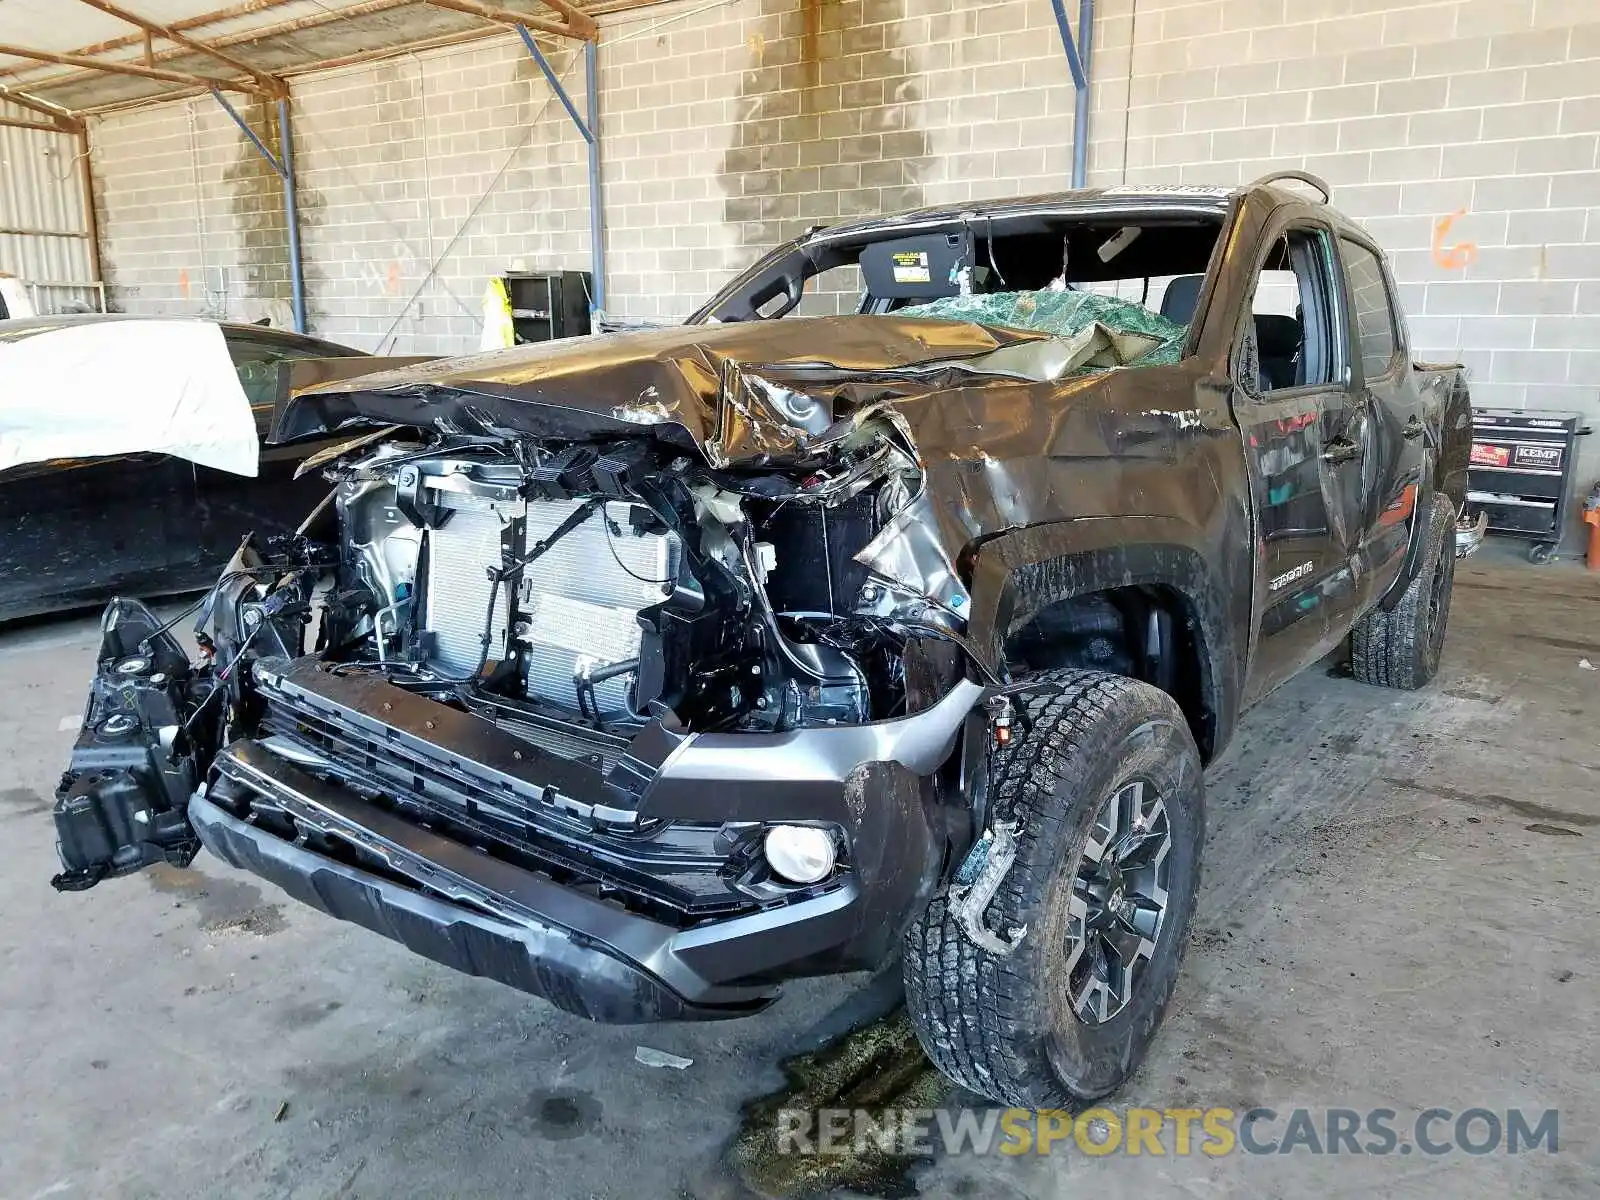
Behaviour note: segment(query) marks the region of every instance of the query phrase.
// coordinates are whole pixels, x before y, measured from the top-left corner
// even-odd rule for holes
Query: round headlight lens
[[[836,856],[833,838],[828,831],[813,827],[781,825],[769,829],[764,840],[765,857],[775,873],[787,881],[798,884],[813,884],[825,879],[833,871]]]

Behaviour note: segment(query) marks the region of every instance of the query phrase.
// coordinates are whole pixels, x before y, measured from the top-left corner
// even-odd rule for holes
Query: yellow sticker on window
[[[932,282],[927,252],[894,252],[891,257],[894,281],[900,284],[919,284]]]

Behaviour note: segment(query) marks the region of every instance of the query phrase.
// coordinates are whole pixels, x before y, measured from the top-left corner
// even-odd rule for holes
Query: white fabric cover
[[[201,465],[249,477],[258,475],[259,447],[255,421],[218,325],[196,320],[132,320],[70,324],[0,343],[0,470],[28,463],[151,452],[173,455]]]

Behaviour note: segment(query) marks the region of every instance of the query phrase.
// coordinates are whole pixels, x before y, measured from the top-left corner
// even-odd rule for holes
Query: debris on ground
[[[684,1070],[692,1065],[694,1059],[678,1056],[642,1045],[635,1048],[635,1062],[650,1067]]]
[[[745,1106],[740,1132],[725,1153],[725,1163],[744,1186],[762,1196],[793,1200],[824,1195],[845,1187],[883,1197],[912,1196],[917,1191],[908,1174],[917,1161],[871,1139],[835,1154],[795,1154],[787,1151],[784,1132],[785,1115],[798,1113],[813,1118],[823,1110],[844,1109],[864,1114],[880,1127],[897,1113],[912,1109],[934,1110],[947,1100],[952,1088],[925,1057],[905,1010],[901,1007],[865,1026],[848,1032],[814,1052],[800,1054],[783,1063],[786,1086]]]

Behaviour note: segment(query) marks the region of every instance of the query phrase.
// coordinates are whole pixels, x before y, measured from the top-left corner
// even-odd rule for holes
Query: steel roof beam
[[[27,95],[15,89],[0,86],[0,99],[22,108],[51,118],[56,129],[65,132],[79,132],[83,128],[82,121],[68,109]]]
[[[262,89],[280,98],[288,94],[287,84],[269,74],[213,45],[191,38],[186,34],[170,26],[164,26],[133,13],[108,0],[78,0],[83,4],[140,28],[145,34],[146,66],[153,67],[154,63],[149,41],[152,34],[226,64],[254,79]]]
[[[545,20],[484,3],[479,0],[423,0],[427,4],[479,17],[485,20],[512,27],[525,26],[548,34],[583,40],[594,40],[599,29],[591,16],[564,0],[542,0],[551,8],[560,13],[564,21]]]
[[[71,130],[53,121],[35,120],[27,120],[5,117],[0,117],[0,127],[60,133],[69,133]],[[0,229],[0,233],[17,232]]]
[[[126,75],[211,89],[220,88],[273,98],[269,91],[253,81],[245,82],[219,79],[159,68],[153,68],[130,62],[113,62],[73,54],[52,52],[0,43],[0,57],[14,57],[52,64]],[[47,86],[47,80],[35,80],[29,86],[36,87]]]
[[[252,46],[257,42],[321,27],[340,21],[367,16],[415,4],[419,0],[363,0],[342,8],[214,37],[205,44],[214,49]],[[173,22],[168,28],[178,32],[219,20],[232,18],[242,12],[264,11],[281,6],[293,0],[276,0],[271,4],[256,3],[237,6],[231,10],[220,10],[209,19],[192,18],[183,22]],[[95,56],[107,51],[137,45],[149,34],[141,33],[74,49],[72,53],[83,56]],[[145,65],[155,65],[184,53],[180,46],[158,49]],[[184,98],[199,90],[209,90],[210,83],[198,87],[155,98],[160,100]],[[29,65],[0,68],[0,79],[38,68]],[[52,86],[79,79],[74,74],[51,77],[48,83]],[[89,105],[86,110],[95,110],[97,106]]]

